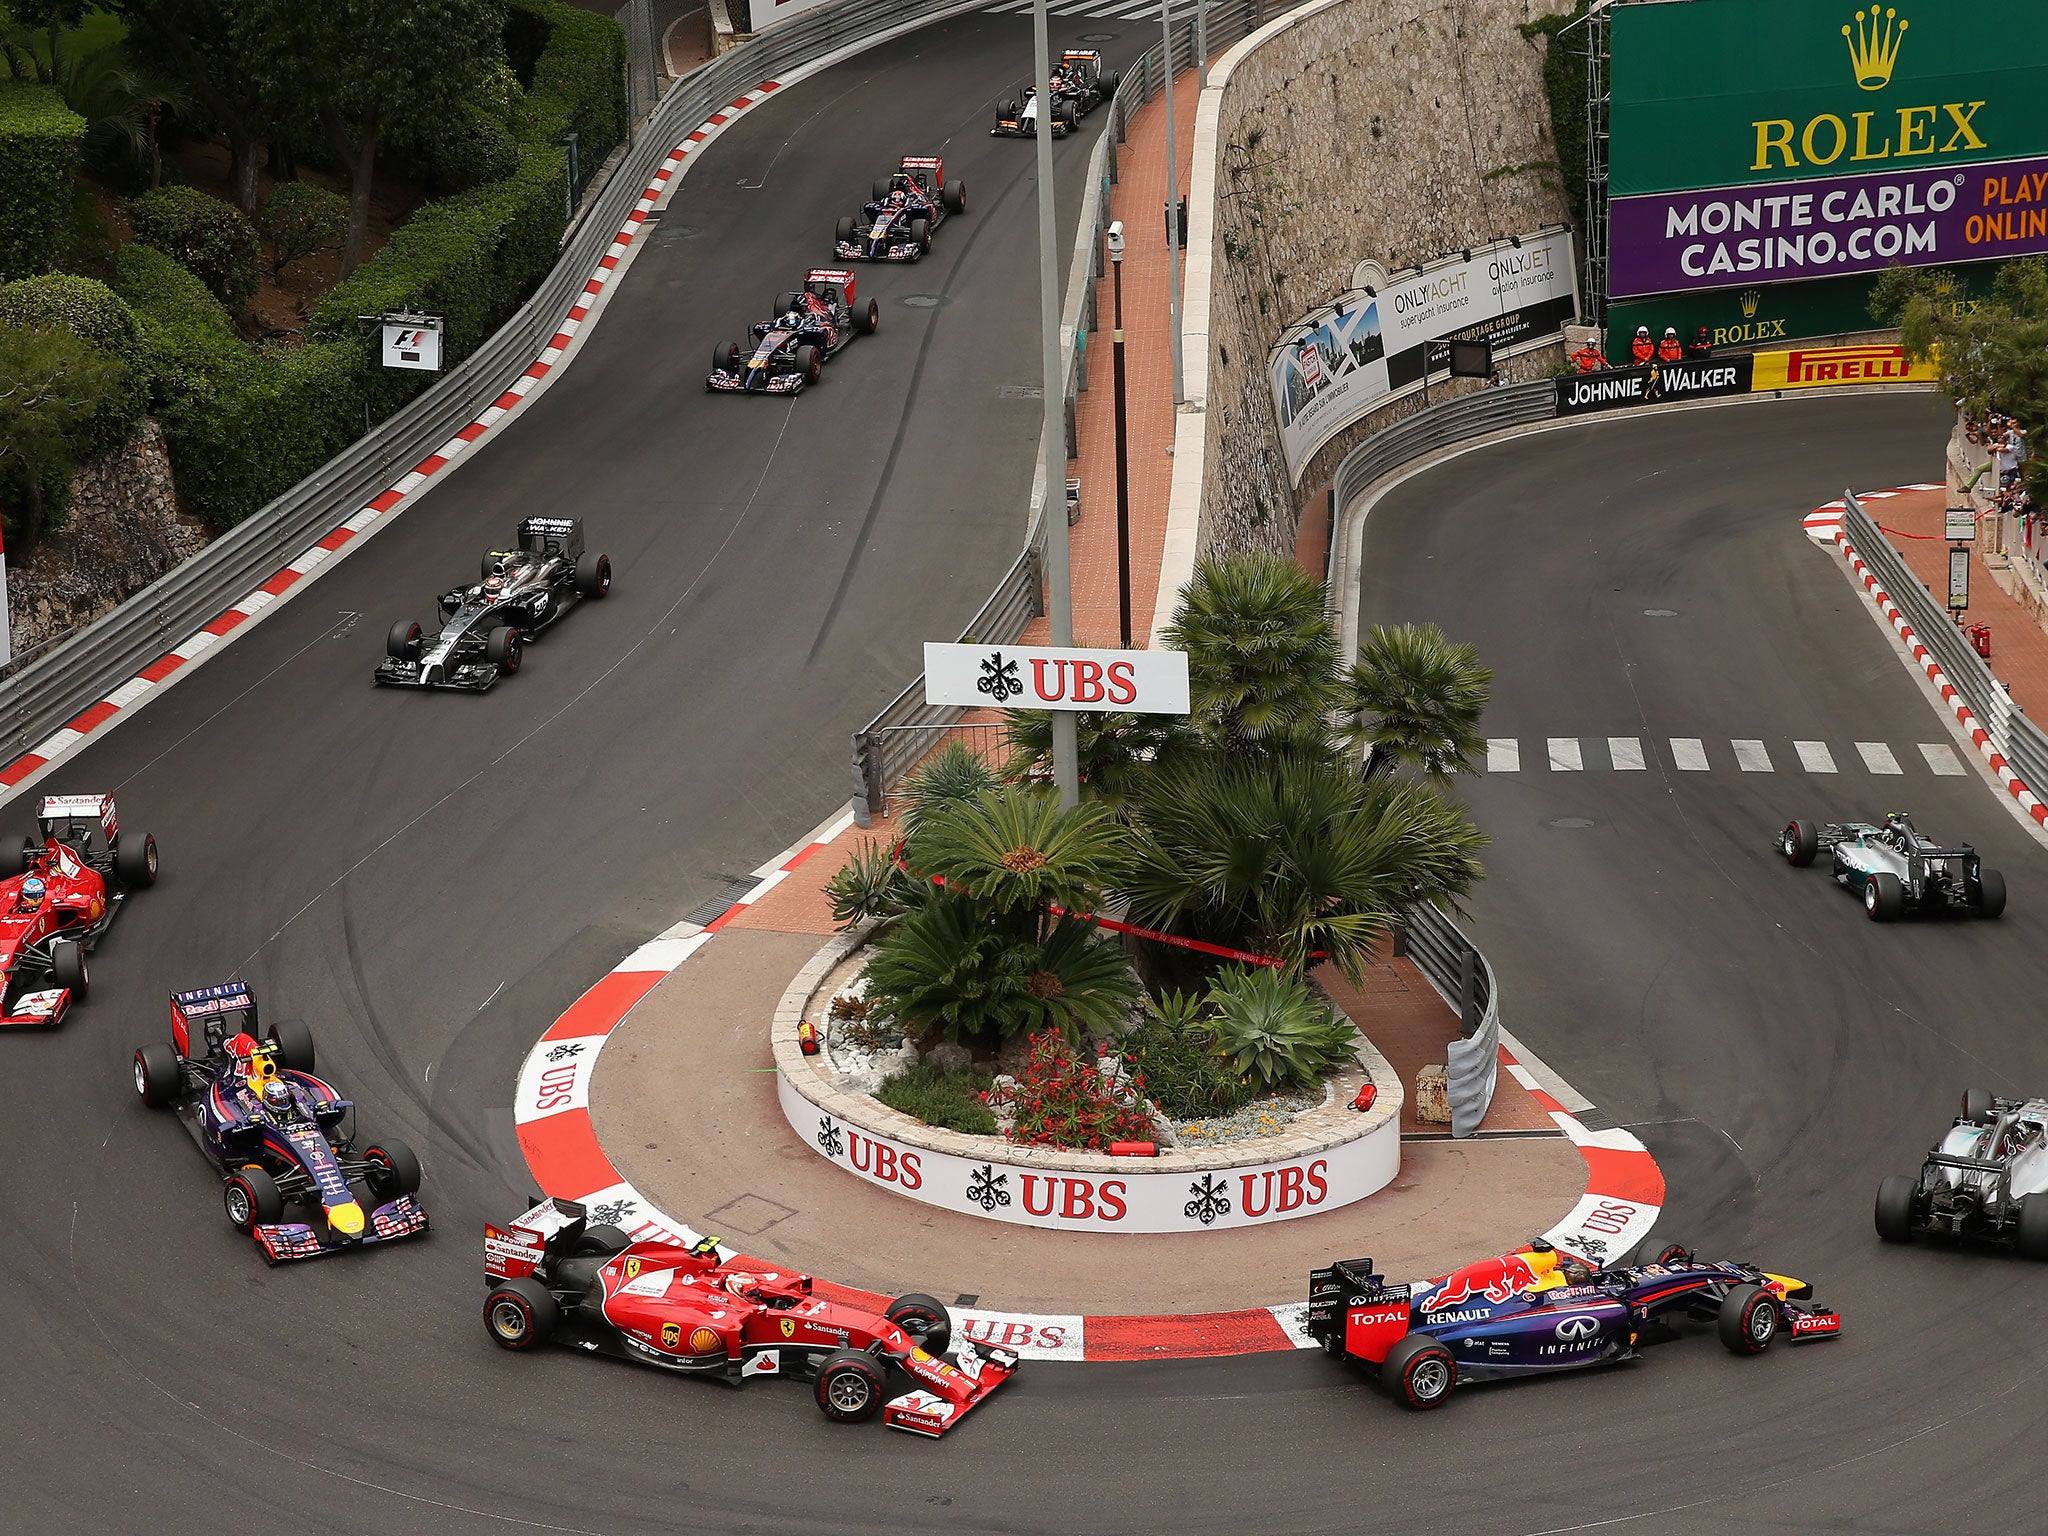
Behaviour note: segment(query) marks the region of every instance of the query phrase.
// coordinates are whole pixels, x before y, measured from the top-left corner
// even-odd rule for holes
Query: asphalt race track
[[[1494,845],[1476,910],[1519,1032],[1618,1119],[1641,1121],[1674,1186],[1670,1233],[1813,1277],[1847,1315],[1842,1342],[1738,1362],[1705,1337],[1617,1373],[1464,1393],[1442,1414],[1408,1416],[1317,1356],[1028,1370],[944,1444],[828,1424],[793,1385],[727,1389],[556,1351],[519,1358],[481,1331],[480,1223],[513,1212],[527,1186],[506,1107],[521,1054],[548,1019],[629,948],[807,829],[843,796],[845,733],[915,670],[918,641],[957,630],[1020,542],[1039,405],[1001,392],[1037,376],[1030,145],[987,139],[986,105],[1022,74],[1023,21],[968,15],[860,56],[745,116],[695,167],[580,357],[520,422],[334,571],[51,778],[48,789],[117,789],[127,825],[159,835],[166,869],[94,957],[95,995],[59,1033],[7,1038],[0,1152],[1,1531],[660,1532],[1529,1532],[1638,1518],[1660,1530],[2011,1531],[2044,1431],[2036,1320],[2048,1274],[1998,1258],[1879,1250],[1868,1217],[1876,1177],[1911,1168],[1965,1083],[2012,1091],[2048,1082],[2028,963],[2043,941],[2041,857],[1976,779],[1914,780],[1911,810],[1940,835],[1974,838],[2009,875],[2013,908],[2002,924],[1872,926],[1816,872],[1788,872],[1765,844],[1782,819],[1894,809],[1790,774],[1499,776],[1468,787]],[[1383,502],[1368,531],[1369,615],[1438,618],[1499,669],[1492,732],[1944,739],[1848,586],[1798,534],[1798,514],[1842,487],[1921,479],[1937,460],[1942,422],[1924,397],[1699,412],[1540,436],[1454,461]],[[215,1184],[180,1129],[135,1101],[128,1053],[165,1030],[164,991],[238,974],[317,1032],[323,1073],[423,1154],[434,1235],[387,1251],[270,1271],[220,1217]],[[708,357],[826,250],[833,221],[897,154],[930,148],[969,182],[970,206],[920,266],[860,271],[885,320],[796,401],[706,397]],[[532,648],[523,672],[485,698],[377,692],[367,678],[391,619],[419,615],[526,511],[582,513],[619,582]],[[1059,146],[1070,225],[1088,134]],[[947,1291],[902,1254],[905,1287]],[[1106,45],[1121,66],[1145,38]]]

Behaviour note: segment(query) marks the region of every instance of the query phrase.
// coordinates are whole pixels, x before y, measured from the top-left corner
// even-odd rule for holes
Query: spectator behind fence
[[[1654,361],[1656,356],[1656,347],[1647,326],[1639,326],[1631,343],[1631,362],[1635,365],[1646,365]]]
[[[1694,338],[1686,347],[1687,357],[1692,360],[1706,360],[1712,356],[1713,347],[1708,326],[1702,325],[1697,330]]]
[[[1656,350],[1657,360],[1666,363],[1676,363],[1684,360],[1684,348],[1678,337],[1675,328],[1667,327]]]

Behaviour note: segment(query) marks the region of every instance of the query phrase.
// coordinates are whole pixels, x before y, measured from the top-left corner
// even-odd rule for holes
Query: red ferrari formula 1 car
[[[535,1348],[551,1339],[680,1372],[740,1381],[756,1377],[795,1377],[812,1380],[820,1411],[837,1422],[862,1422],[881,1410],[886,1425],[932,1438],[943,1434],[1017,1371],[1017,1355],[964,1342],[948,1361],[951,1321],[945,1306],[927,1295],[900,1296],[881,1314],[814,1296],[811,1276],[746,1268],[719,1256],[715,1238],[692,1245],[634,1240],[614,1226],[589,1227],[583,1205],[548,1198],[505,1228],[486,1227],[486,1327],[495,1342],[514,1351]],[[892,1364],[912,1381],[911,1390],[887,1398],[887,1375]]]
[[[156,881],[159,857],[154,837],[140,832],[121,838],[113,795],[45,796],[38,812],[39,837],[25,837],[19,852],[19,873],[0,882],[0,1027],[56,1026],[74,1002],[84,1002],[89,986],[86,957],[108,930],[129,894]]]

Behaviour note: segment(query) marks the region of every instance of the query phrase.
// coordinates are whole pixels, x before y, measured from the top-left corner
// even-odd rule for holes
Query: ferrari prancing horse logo
[[[681,1325],[673,1321],[662,1324],[661,1333],[661,1345],[667,1349],[675,1349],[681,1341]]]
[[[637,1277],[641,1269],[641,1260],[637,1258],[628,1258],[624,1265],[624,1277],[629,1281]]]
[[[786,1318],[781,1320],[780,1327],[782,1334],[785,1338],[792,1338],[795,1330],[795,1321]]]

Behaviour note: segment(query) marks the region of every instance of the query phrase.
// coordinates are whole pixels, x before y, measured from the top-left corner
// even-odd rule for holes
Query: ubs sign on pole
[[[932,705],[1187,715],[1190,705],[1187,654],[1165,650],[1111,650],[971,644],[926,643],[925,650],[926,699]]]

